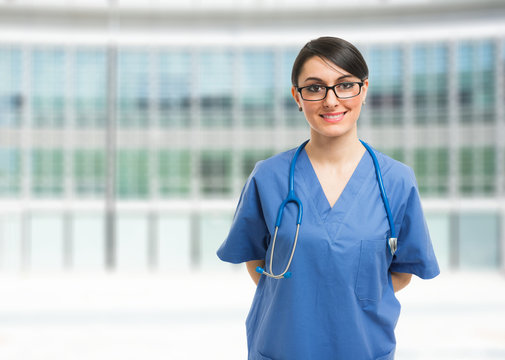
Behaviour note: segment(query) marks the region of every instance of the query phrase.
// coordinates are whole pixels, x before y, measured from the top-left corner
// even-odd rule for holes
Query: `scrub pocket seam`
[[[359,301],[377,302],[380,298],[385,286],[388,286],[388,269],[385,249],[386,251],[386,241],[385,237],[380,239],[373,239],[361,240],[359,260],[355,288],[355,293]]]

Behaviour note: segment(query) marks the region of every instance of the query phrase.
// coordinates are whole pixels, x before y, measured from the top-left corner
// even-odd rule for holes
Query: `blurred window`
[[[164,271],[183,271],[191,268],[191,235],[195,230],[192,226],[191,218],[186,214],[164,214],[159,216],[158,227],[158,252],[157,256],[159,270]],[[199,235],[203,236],[202,231]]]
[[[243,121],[245,126],[261,126],[272,127],[274,119],[275,81],[275,70],[274,55],[272,51],[245,51],[240,57],[240,76],[240,89]]]
[[[495,122],[495,64],[494,47],[492,41],[481,41],[479,42],[466,42],[459,45],[457,56],[459,89],[458,90],[459,114],[461,123],[490,123]]]
[[[148,265],[148,231],[149,225],[146,213],[140,213],[117,214],[116,225],[117,226],[116,255],[117,269],[120,271],[141,271],[146,269]]]
[[[160,150],[158,159],[159,181],[159,189],[160,195],[172,197],[188,196],[190,194],[191,186],[191,159],[189,150]]]
[[[415,46],[413,50],[413,82],[415,122],[419,124],[448,124],[449,80],[448,75],[448,51],[446,45],[435,44],[429,45],[421,44]]]
[[[370,85],[367,97],[367,104],[370,108],[371,117],[373,125],[400,125],[403,121],[403,106],[404,88],[403,84],[404,72],[404,65],[403,67],[404,55],[400,47],[394,46],[389,47],[383,46],[376,46],[371,48],[367,55],[370,74]]]
[[[291,79],[292,68],[298,52],[298,50],[287,50],[282,53],[282,102],[284,112],[285,126],[290,128],[293,127],[304,127],[308,125],[302,113],[298,111],[298,107],[291,93],[292,84]]]
[[[98,149],[79,149],[74,152],[74,176],[75,192],[80,196],[92,195],[99,196],[103,196],[105,193],[106,179],[106,162],[105,151]]]
[[[450,268],[451,264],[451,260],[453,252],[451,246],[451,216],[449,212],[445,211],[431,211],[427,210],[425,213],[426,222],[429,229],[430,236],[439,265],[442,270]]]
[[[149,54],[146,52],[130,50],[120,50],[118,58],[118,113],[119,123],[121,127],[135,127],[146,128],[149,124],[149,115],[150,101],[149,72],[150,67],[149,60]]]
[[[58,128],[63,127],[65,122],[66,74],[66,52],[62,49],[45,49],[43,50],[34,50],[32,54],[32,71],[31,75],[32,83],[32,112],[33,114],[32,123],[34,127],[53,127]]]
[[[199,220],[200,234],[200,242],[201,246],[200,253],[200,264],[202,269],[207,270],[213,270],[215,271],[221,269],[228,272],[231,265],[215,260],[216,254],[215,256],[216,250],[220,245],[227,235],[232,222],[233,215],[229,213],[214,213],[202,214]]]
[[[17,195],[20,193],[21,181],[21,154],[19,149],[0,148],[0,196],[8,196]]]
[[[462,269],[476,269],[480,268],[497,269],[499,266],[499,256],[500,252],[499,239],[499,219],[496,213],[462,213],[459,217],[459,227],[458,231],[459,237],[459,267]]]
[[[166,127],[179,127],[188,128],[191,124],[191,119],[190,115],[192,87],[193,82],[192,73],[191,58],[190,54],[185,52],[171,53],[160,53],[159,60],[159,73],[156,77],[158,83],[159,89],[157,102],[159,111],[159,121],[161,126]]]
[[[221,195],[229,195],[232,189],[231,168],[231,150],[210,150],[208,151],[202,151],[201,156],[200,170],[201,188],[201,192],[204,196]]]
[[[77,127],[104,127],[107,116],[107,92],[106,56],[104,50],[78,50],[75,55],[74,73],[72,74],[75,112],[75,121]]]
[[[483,147],[479,148],[471,147],[464,147],[459,151],[460,163],[460,191],[463,196],[474,195],[491,195],[495,194],[496,169],[495,165],[496,163],[494,147]]]
[[[60,271],[64,269],[64,256],[62,256],[65,246],[65,235],[63,231],[63,217],[56,212],[46,212],[39,213],[35,212],[30,215],[30,226],[25,229],[28,233],[27,235],[30,240],[30,245],[27,249],[29,262],[29,267],[31,271]]]
[[[234,70],[234,56],[230,51],[224,52],[203,52],[199,55],[198,92],[200,111],[200,119],[202,127],[231,127],[233,123],[233,104],[234,100],[233,96],[234,92],[233,84]]]
[[[0,127],[20,127],[22,119],[22,112],[24,105],[24,97],[22,93],[22,55],[19,49],[8,47],[0,47],[0,120]]]
[[[105,218],[99,214],[91,212],[85,212],[81,213],[77,212],[72,217],[71,233],[72,243],[72,270],[82,270],[101,271],[104,267],[105,251],[104,240],[105,234],[103,229],[105,228]]]
[[[120,198],[147,198],[149,194],[149,174],[148,149],[121,149],[118,151],[117,162],[117,193]]]
[[[64,153],[62,149],[32,149],[32,190],[35,196],[61,196],[63,193],[64,181]]]
[[[0,257],[1,259],[1,268],[2,272],[9,271],[7,272],[14,271],[18,272],[22,270],[23,263],[23,259],[21,255],[23,250],[23,225],[21,213],[17,212],[12,214],[4,213],[0,219],[1,228],[0,226],[0,234],[2,241],[2,248]]]
[[[434,196],[447,195],[449,191],[449,152],[448,148],[420,148],[415,150],[414,161],[414,168],[418,184],[419,190],[422,195]]]

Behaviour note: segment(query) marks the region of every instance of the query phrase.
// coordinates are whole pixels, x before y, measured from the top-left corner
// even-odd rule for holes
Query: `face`
[[[311,128],[311,135],[318,135],[326,137],[337,137],[348,135],[356,134],[357,122],[361,109],[363,101],[365,100],[368,86],[368,80],[364,80],[360,95],[347,99],[339,99],[332,90],[328,90],[326,98],[318,101],[307,101],[302,99],[297,89],[293,85],[292,90],[292,94],[298,105],[302,108],[306,118]],[[362,80],[325,59],[315,56],[308,59],[303,66],[298,79],[298,87],[302,87],[312,85],[318,85],[331,86],[345,82],[360,82]]]

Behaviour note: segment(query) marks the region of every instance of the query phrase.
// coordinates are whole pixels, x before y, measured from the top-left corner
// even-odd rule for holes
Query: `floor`
[[[246,359],[246,347],[244,322],[255,287],[244,270],[228,272],[193,272],[178,274],[78,274],[74,273],[52,274],[0,274],[0,359],[10,360],[145,359]],[[505,275],[494,272],[469,273],[461,272],[444,272],[437,278],[428,282],[415,278],[409,286],[397,294],[402,304],[402,314],[396,330],[398,345],[396,358],[400,360],[453,360],[476,359],[480,360],[505,359]]]

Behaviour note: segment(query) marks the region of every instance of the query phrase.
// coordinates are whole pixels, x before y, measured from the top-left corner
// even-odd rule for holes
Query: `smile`
[[[347,112],[342,112],[338,113],[329,113],[320,115],[325,121],[333,123],[341,121],[346,113]]]

